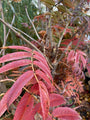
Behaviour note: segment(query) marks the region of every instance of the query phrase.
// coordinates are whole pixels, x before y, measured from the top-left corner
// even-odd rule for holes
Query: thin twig
[[[15,82],[15,80],[11,79],[2,79],[4,80],[0,80],[0,84],[2,82],[10,81]]]
[[[80,108],[81,107],[85,107],[85,105],[81,105],[74,108],[74,110],[76,110]]]
[[[56,47],[56,54],[55,61],[57,61],[58,54],[58,50],[61,44],[61,42],[65,33],[67,28],[69,24],[69,21],[67,21],[65,28],[63,31],[59,41]]]
[[[69,22],[67,22],[65,29],[64,29],[59,41],[58,45],[56,46],[59,48],[64,35],[69,24]]]
[[[62,58],[63,58],[64,54],[72,44],[72,40],[68,45],[67,47],[61,55],[60,57],[54,65],[54,67],[52,73],[52,74],[54,78],[54,74],[57,68],[58,64]]]
[[[15,19],[15,15],[14,13],[13,18],[11,24],[12,26],[13,24]],[[6,41],[10,32],[10,30],[9,28],[7,35],[6,36]],[[4,49],[3,48],[0,52],[0,55],[2,53]]]
[[[29,35],[24,32],[21,30],[13,26],[12,25],[13,28],[21,33],[33,41],[34,41],[40,45],[41,47],[41,43],[40,43]]]
[[[2,95],[3,97],[5,93],[1,93],[0,96],[1,97]]]
[[[74,50],[76,50],[78,47],[83,37],[83,36],[87,29],[88,25],[87,23],[85,27],[84,25],[85,29],[83,31],[81,36],[80,39],[79,39],[77,44]]]
[[[54,64],[57,65],[58,65],[59,61],[63,58],[65,53],[69,48],[72,44],[72,40],[68,45],[67,47],[61,55],[59,59],[58,58],[57,63]]]
[[[51,47],[53,46],[52,42],[53,44],[52,39],[52,35],[51,22],[52,13],[53,13],[52,11],[51,14],[46,16],[47,21],[46,22],[46,36],[47,34],[46,41],[46,45],[48,48],[51,43]],[[47,9],[48,13],[50,10],[48,7]]]
[[[27,89],[26,87],[23,87],[25,91],[31,95],[33,97],[34,97],[37,102],[39,102],[38,97]]]
[[[6,44],[6,27],[3,23],[4,36],[3,48]],[[2,18],[4,21],[4,15],[3,11],[2,4],[1,0],[0,1],[0,9]],[[5,51],[4,49],[2,54],[5,55]]]
[[[0,21],[10,29],[20,38],[26,42],[31,46],[37,51],[43,55],[43,54],[38,48],[25,38],[23,37],[25,36],[23,36],[14,29],[13,28],[12,26],[7,23],[2,19],[0,17]]]
[[[11,23],[11,27],[12,26],[15,20],[15,14],[13,14],[13,18]],[[10,32],[10,30],[9,28],[7,35],[6,36],[6,41]]]
[[[28,13],[27,8],[26,6],[25,8],[26,14],[34,30],[36,34],[36,36],[37,36],[39,40],[41,40],[40,36],[39,36],[35,27]]]

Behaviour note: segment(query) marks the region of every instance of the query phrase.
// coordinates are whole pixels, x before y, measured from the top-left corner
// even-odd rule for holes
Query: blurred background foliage
[[[35,5],[33,4],[32,0],[22,0],[21,2],[17,2],[8,0],[3,0],[2,3],[3,10],[4,14],[5,20],[7,23],[11,24],[12,18],[13,20],[13,16],[15,13],[15,20],[13,26],[23,31],[34,38],[36,37],[34,33],[32,28],[30,27],[24,27],[26,26],[22,24],[24,23],[28,23],[26,24],[30,26],[29,21],[26,15],[25,8],[26,7],[27,7],[30,18],[33,19],[35,15],[36,17],[37,13],[37,9]],[[25,44],[24,41],[20,40],[20,38],[19,38],[11,31],[8,37],[6,45],[20,45]],[[4,40],[3,35],[4,37],[3,32],[3,25],[0,21],[0,46],[4,45],[3,44],[3,38]],[[7,31],[8,33],[8,29],[7,27]],[[0,16],[1,18],[1,13]]]

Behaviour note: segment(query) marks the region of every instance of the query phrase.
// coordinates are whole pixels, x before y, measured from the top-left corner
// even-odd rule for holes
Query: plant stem
[[[27,8],[26,6],[25,8],[26,14],[33,28],[35,32],[37,37],[38,37],[39,41],[41,39],[38,34],[36,29],[28,13]]]
[[[13,28],[21,33],[33,41],[34,41],[40,45],[41,47],[41,43],[40,43],[33,38],[32,37],[21,30],[13,26],[12,25]]]
[[[59,48],[64,35],[69,24],[69,22],[67,22],[65,29],[64,29],[59,41],[58,45],[56,46]]]
[[[6,27],[3,23],[4,36],[3,48],[6,44]],[[3,11],[2,4],[1,0],[0,1],[0,10],[3,21],[4,19],[4,15]],[[4,49],[2,54],[5,55],[5,51]]]

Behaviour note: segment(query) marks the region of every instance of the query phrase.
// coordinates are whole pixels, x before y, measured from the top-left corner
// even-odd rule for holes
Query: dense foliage
[[[6,1],[2,1],[2,4],[4,15],[5,22],[6,20],[10,25],[13,19],[13,26],[23,31],[29,35],[32,33],[33,38],[34,36],[35,38],[35,34],[33,34],[33,29],[32,32],[31,32],[29,28],[25,28],[23,25],[24,22],[25,24],[26,20],[29,25],[29,22],[25,12],[25,6],[27,6],[28,10],[29,14],[30,12],[30,17],[32,18],[37,15],[37,10],[36,6],[32,3],[32,0],[22,0],[22,1],[18,3],[19,2],[15,2],[11,0],[4,0]],[[14,34],[12,33],[14,32],[10,32],[8,38],[7,37],[8,41],[7,39],[7,45],[11,45],[14,44],[21,45],[26,43],[24,42],[23,41],[18,39],[18,37]],[[3,25],[4,24],[0,23],[0,46],[3,45]],[[14,20],[14,16],[15,14],[15,18]],[[7,27],[7,31],[8,33],[8,29]],[[0,15],[1,17],[1,13]]]

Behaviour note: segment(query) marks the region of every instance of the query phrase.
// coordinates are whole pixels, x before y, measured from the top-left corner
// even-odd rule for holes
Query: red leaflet
[[[54,117],[61,118],[59,119],[66,120],[80,120],[81,118],[77,112],[70,108],[66,107],[60,107],[55,109],[54,109],[53,113],[52,113]]]
[[[71,41],[72,43],[72,45],[76,46],[79,40],[79,39],[75,37],[71,39],[66,39],[62,41],[62,46],[63,44],[66,48],[67,46]],[[80,41],[80,43],[81,43],[81,42]]]
[[[15,52],[13,53],[12,53],[5,55],[4,56],[0,58],[0,63],[6,62],[9,61],[16,60],[28,57],[31,57],[31,53],[25,52]]]
[[[85,68],[86,64],[86,59],[81,55],[80,55],[82,63],[83,63],[83,67]]]
[[[14,116],[14,120],[31,120],[31,114],[30,114],[32,111],[33,106],[34,102],[34,100],[32,96],[28,93],[25,93],[25,94],[21,99],[18,105]]]
[[[52,115],[50,116],[49,114],[46,120],[53,120]]]
[[[39,87],[37,82],[36,84],[35,84],[31,87],[30,92],[34,94],[39,94]]]
[[[32,51],[30,48],[22,46],[7,46],[3,48],[15,49],[20,50],[24,50],[29,52],[33,52]]]
[[[3,98],[1,99],[0,104],[0,118],[3,114],[7,109],[7,98],[9,93],[11,89],[9,89],[5,94]],[[16,99],[12,99],[9,101],[9,105],[11,105],[14,101]],[[16,98],[20,95],[21,91],[17,94]]]
[[[53,93],[51,94],[50,95],[50,106],[53,107],[60,105],[65,103],[65,101],[64,97],[58,94]]]
[[[47,66],[48,70],[49,69],[48,65],[44,57],[42,56],[40,55],[42,54],[39,54],[35,53],[37,54],[33,55],[34,58],[43,63]]]
[[[41,105],[43,117],[43,120],[47,120],[46,119],[48,115],[50,104],[48,92],[46,87],[42,81],[39,81],[39,87],[40,95]]]
[[[78,49],[77,53],[83,55],[83,56],[87,56],[85,53],[79,50]]]
[[[75,59],[75,63],[78,64],[79,63],[80,53],[79,55],[76,51]]]
[[[31,64],[31,61],[27,59],[23,59],[25,60],[20,60],[9,63],[0,68],[0,73],[7,72],[5,71],[11,70],[15,68],[27,65]]]
[[[36,84],[37,82],[34,76],[26,85],[27,86],[31,84]]]
[[[44,80],[46,81],[44,82],[48,82],[47,83],[51,88],[52,86],[51,81],[50,80],[45,73],[40,70],[38,70],[34,73],[36,73],[36,75],[38,75]]]
[[[36,113],[41,113],[42,115],[41,110],[41,104],[39,103],[35,105],[32,110],[29,114],[30,118],[30,120],[35,120],[34,117]],[[29,119],[24,119],[27,120]]]
[[[10,89],[10,90],[7,97],[7,102],[6,100],[7,104],[11,103],[9,102],[12,101],[13,98],[13,102],[17,97],[18,94],[18,96],[21,94],[19,94],[22,89],[33,77],[34,76],[33,71],[28,71],[26,72],[20,76]]]
[[[29,71],[27,72],[26,72],[20,76],[17,80],[9,90],[4,96],[0,102],[0,116],[6,111],[7,107],[7,105],[10,106],[15,99],[20,95],[22,89],[26,83],[32,79],[33,75],[33,71]]]
[[[33,51],[33,53],[37,56],[35,57],[40,58],[37,60],[42,60],[40,61],[45,62],[46,65],[47,63],[45,57],[43,55],[36,51]]]
[[[67,60],[67,62],[74,60],[75,56],[75,51],[73,50],[72,49],[68,55]]]
[[[35,55],[32,56],[37,60],[41,62],[40,63],[44,64],[46,68],[46,70],[47,68],[50,73],[50,69],[45,58],[44,57],[44,56],[39,53],[35,51],[34,50],[35,54]],[[52,80],[52,76],[50,75],[51,76],[51,80]]]
[[[51,27],[55,29],[56,28],[59,30],[63,31],[65,28],[61,26],[57,25],[55,25]],[[71,29],[68,29],[67,27],[65,35],[67,32],[71,32]]]
[[[33,64],[39,67],[42,71],[46,73],[46,76],[47,74],[49,78],[50,77],[52,81],[52,77],[50,71],[47,67],[46,65],[41,62],[37,61],[34,61]]]

